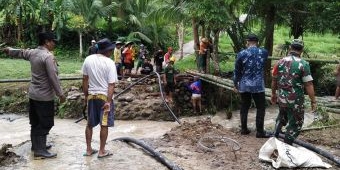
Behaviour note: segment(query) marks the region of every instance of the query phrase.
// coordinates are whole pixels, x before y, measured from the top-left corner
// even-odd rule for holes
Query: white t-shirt
[[[116,69],[114,61],[112,59],[105,56],[101,54],[95,54],[88,56],[85,60],[82,67],[82,71],[83,75],[88,75],[89,77],[89,86],[88,93],[92,95],[97,94],[102,94],[106,96],[107,96],[108,90],[108,84],[110,83],[114,83],[118,82],[117,72]]]

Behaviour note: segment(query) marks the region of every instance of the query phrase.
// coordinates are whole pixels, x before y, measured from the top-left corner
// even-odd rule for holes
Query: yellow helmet
[[[170,61],[175,62],[176,60],[176,59],[173,55],[170,59]]]

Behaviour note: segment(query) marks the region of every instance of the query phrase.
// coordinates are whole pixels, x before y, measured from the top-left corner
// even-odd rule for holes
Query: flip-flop
[[[106,152],[105,154],[100,156],[98,153],[97,159],[98,158],[103,158],[113,155],[111,152],[107,151]]]
[[[99,151],[95,149],[92,149],[92,150],[91,154],[87,154],[87,152],[84,153],[83,156],[92,156],[92,155],[97,153]]]

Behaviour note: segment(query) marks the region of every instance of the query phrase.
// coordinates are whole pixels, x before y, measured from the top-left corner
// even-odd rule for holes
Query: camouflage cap
[[[304,42],[302,40],[298,39],[293,39],[291,43],[291,47],[295,48],[296,49],[301,50],[304,46]]]

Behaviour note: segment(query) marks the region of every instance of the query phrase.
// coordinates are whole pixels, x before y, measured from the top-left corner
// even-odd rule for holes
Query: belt
[[[96,95],[89,95],[87,99],[89,100],[94,99],[99,99],[105,101],[107,101],[107,96],[106,96],[102,94],[98,94]]]

